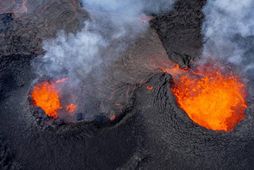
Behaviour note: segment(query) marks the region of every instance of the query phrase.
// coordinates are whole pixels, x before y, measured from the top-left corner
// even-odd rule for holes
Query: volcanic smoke
[[[76,107],[90,103],[90,98],[85,91],[94,91],[93,96],[100,96],[103,90],[97,91],[93,89],[84,88],[84,82],[89,82],[87,79],[92,77],[93,81],[90,83],[99,86],[104,80],[106,76],[99,76],[105,71],[104,69],[110,66],[127,48],[130,43],[134,42],[139,35],[147,30],[151,17],[147,17],[147,14],[154,14],[171,9],[174,0],[161,0],[157,1],[149,0],[128,0],[122,1],[110,0],[106,1],[96,0],[83,0],[82,7],[89,13],[89,17],[84,23],[84,28],[75,33],[71,33],[59,32],[56,38],[44,41],[43,46],[45,51],[45,55],[35,60],[33,64],[39,80],[43,77],[48,77],[53,78],[61,76],[68,77],[70,83],[66,84],[65,88],[58,89],[55,82],[46,82],[36,85],[33,90],[32,95],[36,105],[42,108],[49,117],[57,117],[59,111],[64,110],[75,113]],[[61,93],[69,90],[73,89],[70,93],[78,97],[79,101],[73,105],[68,105],[67,109],[63,105],[61,99]],[[95,106],[97,110],[93,113],[98,113],[111,112],[103,110],[104,106],[100,107]],[[81,110],[83,117],[93,117],[92,113],[85,113],[83,106]],[[97,97],[99,103],[106,103],[98,97]],[[100,89],[105,89],[104,84],[103,87],[96,87]],[[80,91],[84,92],[81,95]]]
[[[254,0],[244,0],[240,1],[234,0],[209,0],[203,10],[205,15],[205,19],[203,25],[204,44],[204,48],[202,58],[205,59],[212,56],[215,59],[221,59],[230,63],[238,66],[242,71],[251,80],[253,80],[254,61],[253,57],[254,29],[254,19],[253,21],[254,13]]]

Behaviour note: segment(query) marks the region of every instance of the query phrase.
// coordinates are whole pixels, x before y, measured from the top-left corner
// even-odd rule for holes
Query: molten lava
[[[66,108],[67,112],[72,113],[74,113],[77,109],[77,105],[76,105],[72,103],[68,105],[67,106]]]
[[[74,113],[77,109],[77,105],[73,103],[68,104],[65,106],[61,106],[63,105],[62,98],[62,93],[59,87],[59,85],[63,84],[64,82],[68,80],[67,78],[63,78],[55,81],[44,81],[35,85],[31,93],[31,95],[35,105],[43,110],[47,116],[54,118],[58,118],[59,114],[59,112],[64,110],[65,111],[69,113]]]
[[[146,87],[148,91],[152,91],[154,88],[153,86],[149,85],[146,86]]]
[[[174,86],[172,87],[172,91],[176,97],[177,101],[179,105],[188,115],[194,122],[208,129],[214,130],[229,131],[233,129],[244,117],[247,106],[245,99],[245,86],[240,80],[237,76],[232,73],[225,73],[218,67],[214,67],[205,65],[207,66],[201,66],[195,71],[190,70],[187,72],[180,69],[180,67],[178,71],[177,67],[173,68]],[[167,69],[167,73],[169,73],[171,69]],[[179,73],[179,75],[174,75],[174,74]]]
[[[33,90],[32,93],[32,97],[35,103],[35,105],[39,107],[44,110],[46,114],[50,117],[56,118],[57,116],[57,112],[62,108],[59,97],[59,92],[55,86],[55,85],[50,83],[46,81],[36,85]]]

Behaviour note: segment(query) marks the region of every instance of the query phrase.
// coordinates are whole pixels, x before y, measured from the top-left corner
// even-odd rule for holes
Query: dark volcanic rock
[[[174,98],[170,90],[172,79],[170,75],[164,74],[159,74],[154,76],[137,92],[134,113],[142,115],[146,132],[145,141],[143,148],[148,156],[148,161],[141,162],[139,168],[144,169],[226,169],[244,169],[252,165],[252,157],[247,155],[253,154],[248,150],[253,148],[252,144],[254,137],[252,130],[254,126],[254,121],[251,110],[248,111],[246,119],[233,131],[229,133],[216,132],[205,129],[192,122],[184,112],[178,107]],[[148,84],[154,87],[153,91],[148,91],[146,87]]]
[[[170,59],[177,62],[182,65],[188,65],[188,61],[187,63],[182,61],[190,60],[191,59],[187,57],[190,56],[192,61],[200,56],[200,51],[202,48],[202,37],[201,33],[202,21],[204,17],[202,12],[202,8],[206,1],[207,0],[192,0],[194,1],[188,0],[186,1],[182,0],[178,0],[175,6],[174,10],[169,13],[161,15],[157,17],[152,21],[152,25],[157,31],[168,54]]]
[[[8,63],[1,70],[0,80],[7,74],[12,75],[12,81],[1,81],[0,86],[5,89],[1,91],[5,96],[1,98],[0,105],[0,122],[1,132],[7,138],[9,150],[3,142],[0,146],[0,153],[3,159],[0,162],[0,169],[16,166],[17,161],[22,169],[80,169],[84,168],[91,169],[114,169],[120,167],[128,161],[136,151],[138,146],[141,145],[142,139],[141,134],[143,134],[142,121],[139,120],[138,116],[130,115],[123,119],[112,127],[98,127],[96,124],[83,122],[71,125],[66,125],[58,129],[41,128],[36,122],[35,118],[29,109],[29,105],[27,100],[31,82],[33,79],[33,74],[30,69],[30,58],[21,56],[14,57],[10,56],[1,58],[3,63]],[[19,88],[17,78],[24,80],[25,84]]]
[[[38,125],[36,118],[31,112],[28,100],[29,91],[35,76],[30,64],[31,60],[38,54],[43,53],[41,43],[43,39],[54,37],[59,28],[73,33],[79,28],[81,21],[87,18],[86,13],[72,6],[79,5],[78,1],[57,0],[51,1],[27,0],[33,8],[29,13],[18,16],[11,14],[1,14],[0,21],[0,75],[0,169],[14,169],[18,168],[31,170],[36,169],[92,169],[253,169],[254,159],[253,106],[248,109],[246,119],[233,131],[229,133],[216,132],[205,129],[193,123],[183,111],[178,107],[170,90],[172,79],[170,75],[162,73],[160,68],[166,66],[171,63],[170,58],[184,66],[189,65],[191,60],[199,56],[202,46],[201,23],[203,16],[201,9],[205,2],[201,0],[179,0],[175,8],[172,12],[157,17],[152,24],[156,30],[150,29],[129,46],[127,50],[101,75],[105,77],[100,83],[87,81],[87,85],[95,89],[88,92],[93,99],[97,97],[107,105],[103,109],[107,110],[107,106],[116,113],[124,110],[125,116],[109,126],[101,126],[101,122],[106,124],[110,120],[98,118],[96,123],[92,122],[80,122],[73,124],[64,124],[56,128],[46,128]],[[90,104],[96,108],[101,106],[94,104],[95,99]],[[153,88],[147,90],[148,86]]]
[[[9,28],[10,30],[11,23],[13,20],[13,15],[10,13],[6,13],[4,14],[0,14],[0,22],[1,20],[0,28],[0,32],[4,32],[8,31]]]
[[[14,161],[14,156],[8,147],[6,141],[5,142],[3,138],[0,134],[0,168],[4,170],[17,170],[21,169],[21,167],[18,163]]]
[[[42,47],[42,41],[46,39],[55,37],[57,32],[61,30],[65,30],[67,32],[73,32],[77,31],[88,17],[87,13],[83,10],[80,9],[80,5],[78,0],[71,1],[67,0],[57,0],[51,1],[45,0],[47,1],[28,1],[27,7],[33,8],[33,10],[20,16],[16,16],[14,12],[5,14],[7,13],[0,14],[0,54],[3,56],[18,54],[23,55],[40,54],[43,52]]]
[[[46,128],[42,128],[37,124],[36,119],[29,108],[28,95],[31,83],[34,77],[30,64],[30,58],[26,56],[16,56],[8,56],[0,58],[2,63],[0,76],[1,80],[0,84],[2,95],[0,103],[1,112],[0,113],[1,118],[0,123],[1,131],[7,136],[9,143],[11,149],[15,151],[15,160],[21,164],[26,169],[35,169],[39,166],[39,169],[79,169],[82,167],[89,169],[114,169],[122,167],[133,167],[137,166],[141,160],[145,160],[146,156],[142,150],[144,131],[142,123],[143,121],[139,115],[132,115],[128,109],[127,115],[111,126],[108,127],[97,125],[102,123],[100,119],[92,123],[81,122],[73,125],[65,125],[58,129]],[[116,91],[110,103],[120,102],[123,105],[131,104],[130,100],[135,100],[135,90],[150,78],[157,71],[158,67],[148,67],[155,57],[158,59],[158,64],[168,59],[159,40],[157,34],[152,30],[150,30],[139,38],[129,49],[124,60],[120,59],[112,66],[113,72],[110,70],[105,74],[108,78],[103,84],[106,89],[99,90],[107,94],[97,94],[106,100],[108,95],[110,95],[112,91]],[[19,80],[23,80],[24,84],[19,87]]]

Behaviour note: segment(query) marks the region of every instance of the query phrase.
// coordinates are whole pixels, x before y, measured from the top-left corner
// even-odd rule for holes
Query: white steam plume
[[[48,76],[52,78],[59,76],[67,76],[70,80],[64,87],[64,92],[68,94],[68,92],[77,97],[78,112],[82,112],[82,119],[91,119],[87,118],[102,112],[107,114],[111,109],[111,105],[103,101],[108,99],[101,97],[100,91],[104,90],[103,78],[107,79],[106,73],[103,72],[105,67],[109,66],[117,57],[121,55],[131,42],[132,43],[139,34],[145,32],[149,25],[145,13],[152,13],[153,14],[169,10],[172,6],[174,0],[96,0],[83,0],[82,4],[84,8],[89,14],[89,19],[84,23],[85,27],[77,33],[72,33],[68,34],[63,32],[63,31],[58,34],[57,38],[45,41],[43,47],[45,51],[45,55],[37,59],[34,65],[36,71],[40,77]],[[73,91],[67,91],[70,89],[76,89]],[[99,106],[95,103],[99,102]],[[90,113],[86,113],[88,109]]]
[[[216,57],[227,61],[227,62],[235,64],[241,67],[246,74],[246,72],[250,73],[254,68],[254,50],[253,52],[254,40],[254,1],[252,0],[208,0],[208,1],[204,9],[205,16],[205,21],[203,27],[203,31],[205,39],[203,57]]]
[[[172,6],[174,0],[159,0],[157,1],[149,0],[84,0],[82,2],[85,9],[89,12],[90,20],[85,22],[85,27],[79,32],[75,34],[71,34],[59,33],[56,39],[45,41],[43,47],[46,53],[39,62],[39,65],[35,64],[37,72],[41,75],[53,76],[64,71],[63,70],[67,71],[70,78],[78,78],[74,76],[78,73],[79,79],[81,74],[83,79],[93,68],[97,67],[104,62],[104,58],[109,57],[104,53],[107,48],[114,47],[110,54],[111,60],[119,55],[119,52],[124,50],[130,41],[132,41],[140,33],[145,31],[148,26],[147,22],[142,22],[140,18],[146,14],[143,13],[156,13],[169,10]]]

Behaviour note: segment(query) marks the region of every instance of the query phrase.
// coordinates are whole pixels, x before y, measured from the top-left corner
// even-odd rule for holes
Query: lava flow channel
[[[191,70],[182,70],[178,67],[174,67],[172,70],[173,72],[174,85],[171,89],[176,98],[179,105],[187,114],[189,118],[199,125],[208,129],[212,130],[225,131],[229,131],[233,130],[240,121],[244,119],[247,106],[245,99],[246,98],[245,85],[241,81],[239,77],[232,73],[225,73],[218,67],[209,66],[205,65],[206,66],[199,66],[195,71]],[[167,69],[166,72],[170,74],[171,69]],[[176,69],[180,69],[177,72]]]
[[[65,78],[66,79],[61,79],[54,81],[44,81],[36,84],[33,89],[31,94],[33,101],[36,106],[41,108],[45,113],[48,116],[52,118],[58,118],[61,111],[64,112],[62,111],[69,113],[74,113],[76,110],[77,109],[77,105],[73,103],[68,104],[64,105],[63,104],[62,100],[61,91],[59,87],[59,85],[63,84],[67,79]]]

